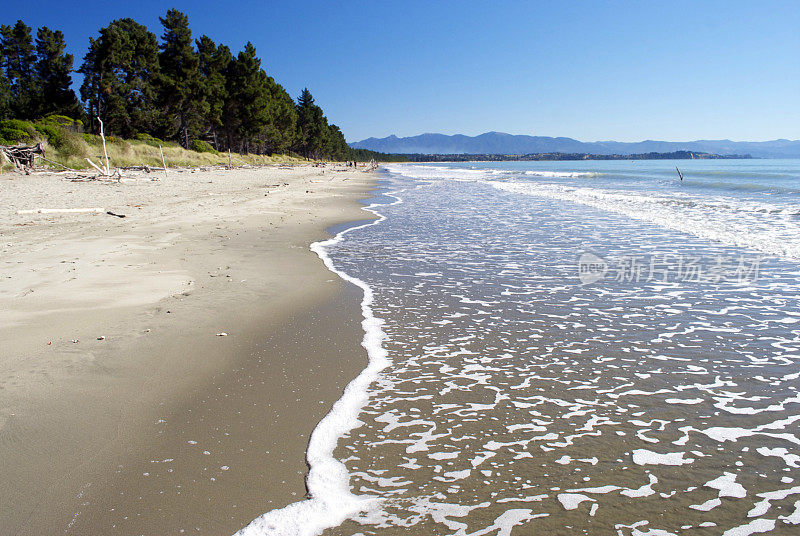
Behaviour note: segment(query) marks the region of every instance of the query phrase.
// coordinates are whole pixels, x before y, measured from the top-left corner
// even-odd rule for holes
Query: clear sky
[[[43,0],[32,2],[5,2],[1,23],[13,23],[18,17],[34,28],[44,25],[63,31],[79,66],[91,36],[115,18],[132,17],[160,36],[162,32],[158,19],[171,6],[187,12],[195,37],[205,34],[237,51],[249,40],[255,45],[266,70],[295,97],[307,85],[332,122],[340,126],[349,141],[395,134],[405,136],[429,132],[476,134],[492,130],[520,134],[573,137],[582,141],[655,139],[679,141],[705,139],[762,140],[781,138],[800,139],[800,1],[675,0],[643,1],[391,1],[189,1],[159,2],[147,0],[122,2]]]

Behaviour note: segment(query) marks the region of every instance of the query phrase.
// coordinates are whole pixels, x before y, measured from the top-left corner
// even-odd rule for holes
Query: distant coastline
[[[404,157],[413,162],[455,162],[478,161],[567,161],[590,160],[683,160],[706,159],[752,159],[751,154],[741,155],[736,154],[724,155],[710,153],[686,151],[676,151],[663,153],[655,152],[632,154],[613,154],[609,155],[584,153],[539,153],[519,155],[499,154],[417,154],[395,155]]]
[[[351,147],[392,154],[483,155],[529,155],[552,154],[579,155],[577,159],[585,159],[584,155],[596,155],[600,157],[624,155],[640,155],[682,152],[698,154],[703,153],[715,155],[749,155],[754,158],[800,158],[800,140],[776,140],[759,142],[722,140],[669,141],[646,140],[638,142],[601,141],[583,142],[572,138],[522,135],[515,135],[499,132],[488,132],[477,136],[449,135],[430,133],[407,137],[390,136],[383,138],[370,138],[350,143]]]

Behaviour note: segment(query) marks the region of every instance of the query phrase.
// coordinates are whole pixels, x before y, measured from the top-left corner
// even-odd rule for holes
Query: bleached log
[[[101,213],[105,212],[105,208],[95,207],[90,208],[73,208],[53,209],[43,208],[27,210],[19,210],[15,213],[19,215],[30,214],[48,214],[71,213]]]

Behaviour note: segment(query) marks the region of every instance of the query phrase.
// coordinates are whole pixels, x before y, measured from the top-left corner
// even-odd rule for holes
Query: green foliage
[[[36,122],[39,124],[44,124],[59,127],[75,133],[81,133],[83,129],[83,122],[80,120],[65,116],[56,114],[50,114]]]
[[[2,52],[4,77],[7,81],[10,100],[10,114],[14,117],[29,119],[36,115],[36,87],[33,68],[36,58],[30,28],[19,19],[14,26],[4,25],[0,26],[0,48]]]
[[[223,113],[228,96],[226,86],[226,75],[233,58],[230,50],[227,46],[221,45],[217,46],[209,37],[204,35],[196,41],[201,79],[200,91],[206,105],[205,110],[204,121],[211,132],[215,133],[223,124]]]
[[[30,143],[40,138],[33,124],[28,121],[13,119],[4,119],[0,121],[0,144],[5,145],[13,145],[19,143]]]
[[[207,111],[208,105],[201,90],[200,58],[194,49],[187,15],[175,9],[170,9],[164,18],[159,18],[165,30],[162,39],[161,52],[159,58],[160,64],[159,87],[159,107],[164,115],[164,130],[168,137],[178,137],[184,147],[188,146],[190,137],[200,132],[203,117]]]
[[[85,142],[78,129],[80,122],[61,116],[50,116],[35,122],[19,120],[0,120],[0,144],[6,145],[20,143],[30,144],[43,140],[63,158],[74,156],[82,157],[87,155]]]
[[[186,14],[171,8],[159,19],[164,29],[160,40],[144,26],[129,18],[114,20],[89,40],[89,48],[78,70],[84,77],[79,93],[85,106],[82,110],[70,85],[74,59],[66,50],[63,32],[43,27],[34,32],[22,22],[0,26],[0,119],[13,117],[32,120],[36,123],[0,124],[3,141],[30,141],[46,139],[49,145],[72,158],[98,146],[101,118],[107,143],[126,158],[143,147],[178,148],[178,144],[213,157],[219,149],[249,154],[300,154],[309,159],[368,160],[381,155],[349,148],[339,127],[331,124],[306,88],[296,103],[284,88],[265,71],[253,45],[249,43],[234,57],[230,49],[204,35],[194,41]],[[86,135],[83,123],[72,118],[86,117]],[[132,138],[141,143],[133,144],[123,140]]]
[[[211,153],[218,154],[218,151],[213,148],[210,144],[202,140],[195,140],[191,142],[190,149],[197,152],[206,153]]]
[[[135,139],[153,147],[163,146],[167,143],[160,139],[144,133],[136,134]]]
[[[99,124],[95,124],[94,117],[98,114],[105,123],[106,132],[125,137],[131,137],[140,132],[151,132],[156,125],[159,112],[156,106],[156,81],[159,74],[158,39],[142,25],[129,18],[114,20],[106,27],[100,30],[100,36],[96,39],[90,39],[90,47],[79,70],[84,76],[84,82],[81,88],[81,98],[88,102],[87,111],[91,119],[91,130],[99,133]]]
[[[36,40],[36,51],[37,59],[34,69],[39,90],[37,97],[37,105],[36,115],[59,114],[75,117],[80,116],[80,106],[74,92],[71,88],[71,73],[73,65],[73,55],[64,53],[66,46],[63,34],[60,30],[53,31],[46,27],[38,29]]]
[[[224,120],[228,135],[229,143],[233,142],[234,134],[238,134],[240,141],[241,152],[249,153],[249,146],[253,139],[269,125],[270,119],[269,109],[270,97],[266,73],[261,69],[260,60],[256,55],[255,48],[249,41],[243,50],[231,64],[228,71],[227,84],[228,99],[226,104]]]

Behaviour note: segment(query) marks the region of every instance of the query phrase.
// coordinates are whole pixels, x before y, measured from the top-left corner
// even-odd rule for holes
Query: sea
[[[335,237],[311,246],[332,271],[363,290],[364,345],[371,361],[313,433],[308,449],[307,499],[258,517],[240,535],[619,535],[626,536],[800,534],[800,160],[741,160],[502,162],[384,165],[379,188],[367,209],[377,217],[334,230]]]

